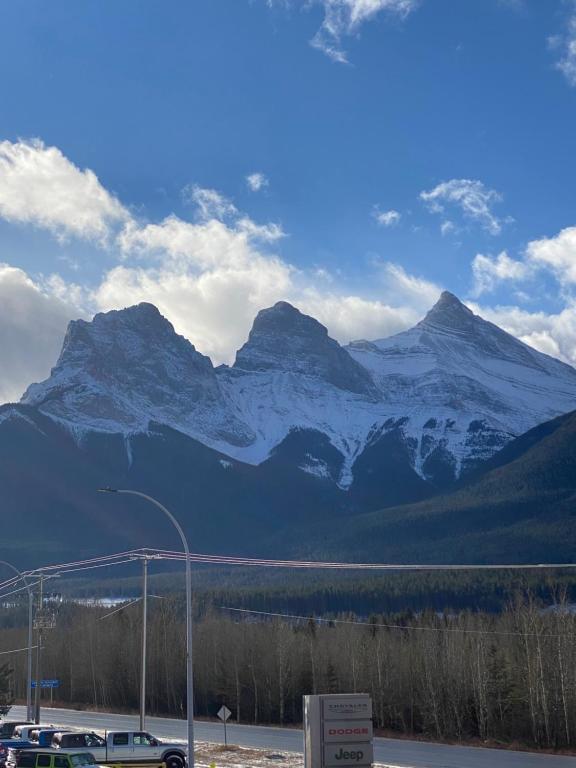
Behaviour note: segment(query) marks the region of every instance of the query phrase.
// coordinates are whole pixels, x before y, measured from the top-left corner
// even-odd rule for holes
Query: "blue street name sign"
[[[59,679],[49,679],[45,680],[41,680],[40,685],[41,688],[55,688],[59,687],[60,683]],[[36,688],[36,681],[32,681],[32,688]]]

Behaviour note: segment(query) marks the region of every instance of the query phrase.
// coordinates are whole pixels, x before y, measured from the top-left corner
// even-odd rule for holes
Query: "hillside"
[[[511,562],[573,562],[576,542],[576,411],[536,427],[512,442],[484,466],[484,471],[455,491],[415,504],[396,507],[355,517],[352,525],[335,523],[336,531],[327,536],[317,531],[310,544],[310,551],[321,549],[325,555],[341,555],[346,552],[349,558],[396,562],[500,563]]]

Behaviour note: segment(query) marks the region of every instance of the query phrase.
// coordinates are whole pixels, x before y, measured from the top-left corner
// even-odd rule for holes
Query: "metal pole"
[[[27,683],[26,704],[27,720],[31,720],[32,716],[32,657],[33,635],[33,594],[26,578],[17,568],[7,561],[0,560],[0,563],[12,569],[23,581],[28,593],[28,642],[27,665]]]
[[[177,520],[167,508],[154,498],[140,491],[120,489],[103,488],[99,491],[129,494],[144,498],[159,508],[170,520],[178,532],[181,539],[186,558],[186,656],[187,678],[187,728],[188,762],[189,768],[194,768],[195,757],[194,752],[193,696],[193,678],[192,615],[192,597],[190,553],[187,540],[183,531]]]
[[[40,705],[41,683],[41,657],[42,635],[42,628],[41,624],[42,616],[40,616],[40,622],[38,622],[37,635],[36,660],[36,685],[35,689],[34,718],[34,722],[39,725],[40,722]],[[42,615],[43,601],[43,582],[44,576],[40,574],[39,589],[39,594],[37,615],[38,617],[38,610]]]
[[[27,694],[26,698],[27,714],[27,720],[32,721],[32,658],[33,632],[33,599],[31,590],[29,590],[28,623],[28,643],[27,666]]]
[[[146,672],[147,650],[147,608],[148,576],[148,558],[145,556],[142,562],[143,566],[143,596],[142,601],[143,605],[142,624],[142,648],[141,671],[140,713],[140,730],[145,731],[146,695]]]

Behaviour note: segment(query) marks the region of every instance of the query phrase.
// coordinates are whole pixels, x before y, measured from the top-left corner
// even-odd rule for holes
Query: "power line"
[[[564,635],[539,633],[535,632],[523,632],[488,630],[447,627],[435,627],[399,625],[394,624],[337,619],[278,613],[223,606],[219,606],[221,610],[288,619],[303,620],[310,622],[364,626],[375,628],[385,628],[398,630],[459,633],[487,635],[520,636],[519,637],[561,638],[566,636]]]
[[[98,618],[99,621],[107,618],[141,601],[142,600],[141,596],[135,599],[122,605],[111,612],[102,616]]]
[[[8,654],[21,652],[28,651],[28,647],[24,647],[26,648],[15,649],[6,651],[0,651],[0,655],[4,655]],[[34,645],[30,647],[33,649],[38,648],[36,647],[38,646]]]
[[[198,553],[190,553],[190,561],[200,564],[228,566],[334,570],[347,571],[413,572],[454,571],[537,570],[562,569],[576,569],[576,563],[476,564],[416,564],[368,563],[269,559]],[[24,576],[36,576],[56,571],[62,574],[72,573],[125,564],[144,557],[167,561],[185,561],[186,557],[183,552],[148,548],[141,548],[103,556],[70,562],[44,566],[24,572]],[[18,580],[14,577],[0,583],[0,590],[14,585]]]

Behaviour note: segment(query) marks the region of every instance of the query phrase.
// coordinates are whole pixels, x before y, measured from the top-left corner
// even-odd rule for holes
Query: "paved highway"
[[[375,743],[375,761],[396,768],[576,768],[576,758],[470,747],[441,745],[427,742],[376,738]],[[243,746],[280,751],[303,752],[302,730],[296,729],[228,724],[228,742]],[[109,730],[138,729],[138,717],[134,716],[96,713],[62,709],[43,708],[42,722],[46,724],[100,731]],[[186,724],[184,720],[150,717],[147,721],[147,730],[160,738],[182,740],[186,738]],[[220,723],[197,721],[195,725],[195,736],[200,741],[223,743],[223,729]],[[26,710],[22,707],[13,707],[8,718],[12,720],[24,719]]]

